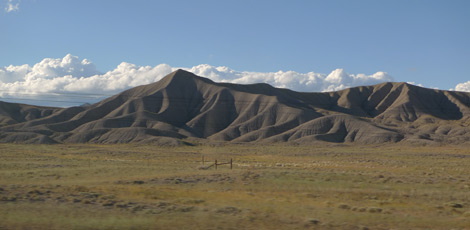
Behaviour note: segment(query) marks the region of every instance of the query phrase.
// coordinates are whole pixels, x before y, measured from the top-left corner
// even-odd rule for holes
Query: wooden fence
[[[218,162],[217,159],[215,160],[213,164],[206,166],[208,167],[203,167],[206,169],[210,169],[208,168],[214,167],[216,170],[219,165],[228,165],[228,164],[230,165],[230,169],[233,169],[233,162],[232,157],[229,162]],[[202,165],[204,166],[205,163],[204,156],[202,156]]]

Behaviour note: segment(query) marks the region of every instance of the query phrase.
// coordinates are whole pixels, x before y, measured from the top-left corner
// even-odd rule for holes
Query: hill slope
[[[41,143],[112,143],[145,142],[172,143],[179,139],[196,138],[218,141],[250,142],[255,141],[276,142],[280,141],[303,142],[315,141],[369,143],[396,142],[400,141],[426,143],[432,142],[461,143],[470,141],[470,93],[426,89],[404,83],[385,83],[377,85],[356,87],[336,92],[322,93],[302,93],[284,89],[278,89],[266,84],[243,85],[223,83],[217,83],[182,70],[177,70],[158,82],[133,88],[87,107],[53,108],[38,107],[0,102],[0,142]]]

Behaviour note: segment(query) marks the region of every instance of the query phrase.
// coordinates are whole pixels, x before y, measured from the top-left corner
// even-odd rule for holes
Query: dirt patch
[[[248,182],[257,180],[261,175],[250,171],[236,174],[227,174],[229,173],[222,174],[220,173],[208,175],[199,175],[179,176],[163,178],[156,178],[145,180],[137,180],[123,181],[121,180],[114,183],[118,184],[132,184],[136,185],[151,184],[189,184],[208,183],[206,184],[215,183],[233,183],[237,181]]]

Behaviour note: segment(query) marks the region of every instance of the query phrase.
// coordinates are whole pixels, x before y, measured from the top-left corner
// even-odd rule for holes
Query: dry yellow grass
[[[463,147],[354,146],[344,145],[307,146],[281,145],[247,145],[162,147],[134,145],[27,145],[1,144],[0,150],[0,229],[352,229],[470,229],[470,149]],[[224,161],[234,158],[234,168],[224,165],[216,169],[198,170],[203,155],[208,164],[215,160]]]

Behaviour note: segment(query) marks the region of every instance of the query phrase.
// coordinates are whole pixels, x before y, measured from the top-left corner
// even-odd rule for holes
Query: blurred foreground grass
[[[0,229],[470,229],[470,149],[463,147],[352,146],[343,145],[305,146],[281,145],[249,145],[160,147],[145,145],[30,145],[0,144]],[[200,170],[202,155],[208,165],[216,159],[220,162],[234,159],[234,169],[230,170],[228,164],[206,170]]]

